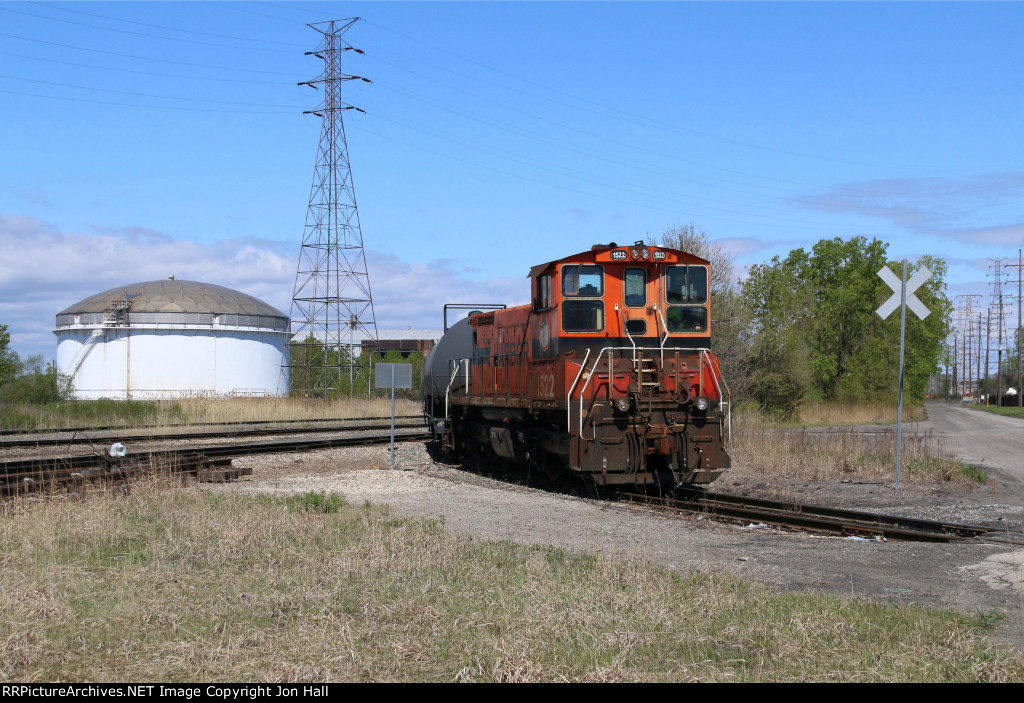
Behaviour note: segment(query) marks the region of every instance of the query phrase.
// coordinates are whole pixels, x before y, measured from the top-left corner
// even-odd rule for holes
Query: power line
[[[248,109],[236,110],[205,108],[195,108],[176,106],[145,105],[141,104],[99,100],[66,96],[54,96],[18,91],[0,89],[0,93],[48,99],[123,107],[132,107],[136,108],[196,112],[252,114],[294,114],[293,110],[283,111],[253,111]]]
[[[72,20],[46,16],[20,10],[14,10],[0,5],[0,11],[43,19],[49,22],[57,22],[128,35],[159,39],[167,41],[183,42],[200,45],[211,46],[236,50],[258,51],[280,53],[292,53],[287,50],[265,48],[232,46],[219,43],[201,41],[201,40],[172,37],[109,27]]]
[[[282,81],[260,81],[235,78],[221,78],[210,76],[191,76],[180,74],[172,74],[138,70],[119,67],[100,66],[78,62],[31,56],[4,51],[0,51],[0,55],[4,55],[34,61],[44,62],[98,70],[110,71],[157,77],[173,78],[190,80],[236,83],[259,85],[290,85],[290,82]]]
[[[8,37],[26,41],[69,49],[115,56],[136,60],[140,60],[199,68],[250,73],[265,75],[273,75],[295,77],[295,73],[290,73],[220,66],[216,66],[134,55],[55,42],[17,35],[4,32],[0,32],[0,36]]]
[[[29,2],[31,4],[55,10],[135,25],[184,33],[226,39],[272,44],[289,47],[293,49],[302,48],[303,45],[293,43],[239,36],[226,35],[195,30],[184,29],[142,22],[71,9],[67,7],[60,7],[39,2]]]
[[[100,92],[141,97],[206,103],[234,105],[252,107],[279,107],[293,110],[298,108],[297,106],[281,105],[204,99],[200,98],[148,94],[130,91],[91,87],[50,81],[23,78],[0,74],[0,78],[15,80],[26,82]]]

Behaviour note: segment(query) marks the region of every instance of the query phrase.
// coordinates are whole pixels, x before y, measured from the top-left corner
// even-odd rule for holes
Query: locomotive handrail
[[[584,392],[587,388],[591,379],[596,371],[602,356],[606,351],[610,354],[614,351],[629,351],[629,348],[623,347],[603,347],[595,357],[595,362],[583,386],[580,390],[580,394],[579,431],[579,436],[583,437],[583,408]],[[612,384],[613,369],[611,363],[609,363],[609,384]],[[566,403],[571,407],[571,397],[572,389],[570,389],[570,393]],[[583,369],[583,365],[581,365],[581,374]],[[586,356],[583,363],[586,364]]]
[[[622,328],[626,336],[631,342],[633,349],[633,357],[634,363],[636,363],[637,353],[637,348],[634,340],[628,329],[625,318],[621,309],[617,303],[614,304],[614,309],[619,315],[622,324]]]
[[[669,337],[669,332],[660,308],[656,303],[653,307],[664,331],[664,335],[663,337],[659,335],[659,339],[662,365],[664,363],[665,342]]]
[[[731,394],[725,381],[724,376],[720,378],[715,365],[711,363],[710,354],[710,349],[701,349],[700,352],[702,361],[707,357],[707,367],[709,368],[711,377],[715,385],[720,401],[720,405],[726,406],[726,415],[728,439],[731,443]],[[722,389],[723,385],[725,389],[724,395]]]
[[[580,368],[567,394],[567,430],[571,432],[571,396],[579,380],[581,374],[582,374],[591,351],[590,348],[587,348],[586,355],[580,364]],[[581,404],[581,415],[582,413],[582,402]]]

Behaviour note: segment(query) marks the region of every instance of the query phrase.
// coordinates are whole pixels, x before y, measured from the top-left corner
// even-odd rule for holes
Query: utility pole
[[[977,329],[978,333],[977,346],[977,352],[976,356],[977,362],[977,385],[976,398],[981,395],[982,372],[982,356],[981,352],[983,347],[984,334],[983,333],[982,326],[983,314],[979,312],[978,315]]]
[[[293,293],[291,316],[296,324],[292,354],[302,356],[298,363],[292,358],[292,386],[309,397],[326,397],[342,388],[343,367],[348,365],[349,391],[353,392],[355,336],[377,340],[377,328],[342,114],[349,110],[364,111],[342,102],[341,87],[348,81],[368,79],[341,71],[342,56],[349,51],[364,53],[345,42],[343,35],[359,18],[308,24],[323,37],[318,50],[305,53],[324,61],[323,73],[317,78],[299,83],[323,93],[323,102],[319,108],[303,112],[322,118],[321,133]],[[347,338],[348,358],[346,365],[342,353]],[[302,369],[301,379],[295,380],[297,367]]]
[[[1018,407],[1024,407],[1024,379],[1022,372],[1021,346],[1022,334],[1022,270],[1024,270],[1024,261],[1022,261],[1022,250],[1018,249],[1018,264],[1007,264],[1007,268],[1017,268],[1018,272],[1018,290],[1017,303],[1018,323],[1014,338],[1015,343],[1014,345],[1017,361],[1017,394],[1016,398]]]
[[[953,363],[953,369],[951,383],[954,395],[957,392],[959,380],[958,375],[958,350],[957,348],[958,342],[957,338],[954,334],[953,341],[953,355],[952,359]]]
[[[1001,406],[1002,396],[1002,360],[1003,338],[1004,303],[1002,288],[1002,284],[1004,273],[1002,269],[1003,258],[992,259],[994,265],[992,302],[998,306],[997,319],[997,367],[996,371],[997,391],[997,405]],[[990,303],[990,311],[992,307]]]

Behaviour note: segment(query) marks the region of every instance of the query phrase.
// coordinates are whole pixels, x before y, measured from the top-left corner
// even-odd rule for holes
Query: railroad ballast
[[[710,262],[685,252],[637,243],[631,246],[598,245],[587,251],[531,268],[532,304],[474,313],[452,326],[425,360],[425,409],[442,450],[464,460],[500,460],[522,464],[554,476],[567,471],[579,475],[597,485],[629,484],[674,486],[711,482],[728,466],[729,395],[716,358],[711,353]]]

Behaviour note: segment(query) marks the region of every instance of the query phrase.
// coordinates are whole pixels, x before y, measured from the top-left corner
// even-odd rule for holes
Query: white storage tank
[[[170,279],[123,285],[86,298],[57,313],[55,334],[58,338],[57,361],[59,371],[72,377],[76,398],[163,399],[187,397],[241,395],[249,396],[286,395],[288,391],[287,345],[290,337],[289,318],[273,307],[245,293],[212,284]]]

